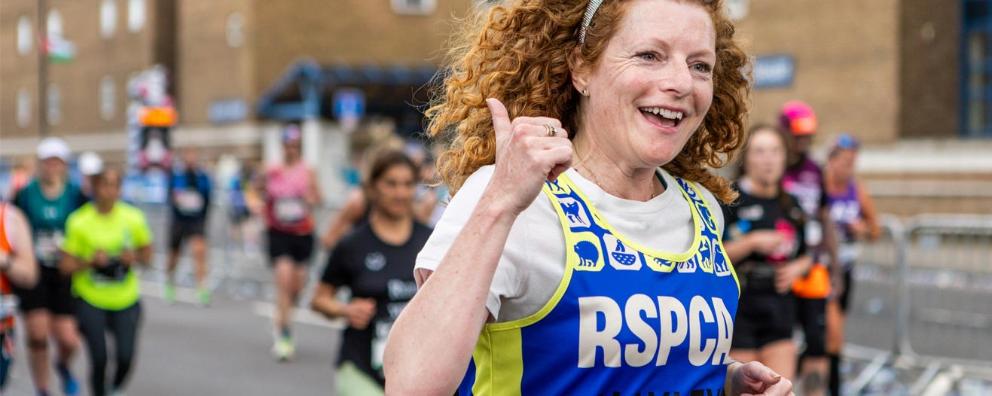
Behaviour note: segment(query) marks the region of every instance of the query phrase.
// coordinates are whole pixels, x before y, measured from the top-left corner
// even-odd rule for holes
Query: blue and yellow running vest
[[[603,218],[567,176],[561,175],[557,181],[547,183],[543,190],[552,201],[564,230],[567,260],[563,278],[549,302],[535,314],[515,321],[487,324],[480,335],[468,372],[459,389],[459,395],[529,395],[722,396],[733,331],[733,319],[738,306],[739,290],[736,275],[726,255],[711,211],[694,185],[676,177],[679,190],[690,204],[695,231],[692,245],[684,254],[665,253],[639,246],[618,233]],[[662,219],[644,219],[648,221],[666,221]]]

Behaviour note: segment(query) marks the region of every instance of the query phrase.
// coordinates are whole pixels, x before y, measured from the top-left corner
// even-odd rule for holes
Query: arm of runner
[[[871,241],[877,240],[881,235],[881,230],[876,209],[872,198],[865,185],[859,181],[857,183],[858,199],[861,209],[861,215],[867,226],[867,238]]]
[[[317,172],[313,169],[310,169],[309,174],[309,188],[306,199],[311,206],[318,207],[322,204],[322,195],[320,191],[319,181],[317,176]]]
[[[498,100],[488,99],[487,104],[492,115],[496,144],[495,172],[472,215],[438,266],[397,319],[389,336],[384,359],[387,395],[452,395],[465,373],[480,332],[489,315],[486,300],[509,233],[516,217],[534,201],[546,180],[555,178],[570,166],[573,150],[566,133],[548,136],[548,124],[560,131],[560,122],[547,118],[518,117],[511,122],[506,109]],[[428,356],[431,364],[423,364]]]
[[[826,249],[830,262],[826,263],[819,262],[822,264],[827,264],[831,280],[831,284],[836,288],[840,288],[842,283],[841,281],[843,270],[843,265],[838,258],[838,245],[837,228],[830,214],[828,206],[821,206],[818,213],[823,235],[822,246]],[[839,293],[830,293],[836,296]]]
[[[59,264],[59,268],[62,273],[67,275],[85,268],[91,264],[85,258],[85,245],[81,239],[81,235],[86,232],[80,229],[80,224],[74,215],[70,215],[66,221],[64,242],[61,248],[63,253],[62,258]]]
[[[34,249],[32,243],[30,225],[20,211],[12,205],[7,205],[6,209],[5,224],[0,226],[5,226],[12,250],[11,254],[3,259],[7,262],[5,271],[11,282],[22,288],[31,288],[37,282],[38,274],[38,266],[35,260]]]
[[[368,298],[354,298],[350,301],[346,303],[340,300],[336,296],[337,289],[328,283],[320,282],[318,284],[310,305],[312,310],[323,315],[329,319],[345,318],[350,326],[357,329],[362,330],[366,328],[375,314],[376,308],[375,300]]]
[[[135,249],[137,264],[144,266],[150,265],[152,257],[152,233],[148,225],[144,214],[139,211],[135,213],[130,225]]]
[[[204,178],[202,195],[204,196],[204,218],[209,212],[211,207],[213,190],[213,185],[210,176],[205,173],[201,176]]]
[[[732,262],[736,262],[750,256],[753,252],[769,253],[775,250],[783,241],[783,237],[777,232],[773,230],[756,230],[747,233],[736,239],[725,241],[724,246],[728,256]]]
[[[321,238],[321,243],[325,249],[330,249],[347,233],[358,220],[366,209],[366,204],[363,190],[359,189],[351,193],[345,203],[340,212],[331,222],[327,230]]]

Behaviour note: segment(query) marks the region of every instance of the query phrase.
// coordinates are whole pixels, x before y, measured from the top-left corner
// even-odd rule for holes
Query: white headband
[[[580,38],[580,43],[584,43],[587,30],[596,12],[604,0],[590,0],[584,15],[581,26],[579,40]]]

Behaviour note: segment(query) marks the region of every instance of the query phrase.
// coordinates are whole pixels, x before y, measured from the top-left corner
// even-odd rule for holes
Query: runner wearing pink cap
[[[823,395],[826,391],[829,363],[826,353],[826,307],[831,285],[831,277],[841,273],[837,270],[828,272],[824,264],[829,260],[835,267],[836,247],[832,224],[829,215],[822,168],[809,157],[809,150],[818,128],[818,120],[811,106],[799,100],[785,102],[780,111],[780,125],[790,143],[787,168],[782,180],[783,188],[798,199],[801,206],[810,220],[806,223],[805,237],[814,259],[814,265],[805,276],[794,284],[793,291],[797,298],[797,321],[803,330],[805,345],[800,362],[798,382],[805,395]]]

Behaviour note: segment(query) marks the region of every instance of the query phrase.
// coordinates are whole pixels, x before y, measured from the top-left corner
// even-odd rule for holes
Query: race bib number
[[[284,198],[276,201],[274,207],[274,212],[276,220],[284,224],[289,224],[298,222],[304,219],[308,213],[308,206],[302,199],[296,198]]]
[[[204,206],[204,198],[198,191],[192,190],[182,190],[175,193],[175,199],[176,205],[180,212],[187,214],[195,214],[201,212]]]
[[[59,231],[38,231],[35,236],[35,253],[36,257],[43,266],[48,267],[56,267],[61,256],[60,250],[63,240],[63,234]]]

